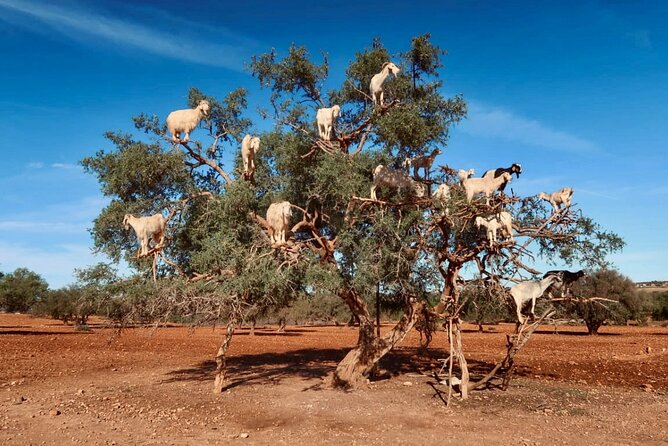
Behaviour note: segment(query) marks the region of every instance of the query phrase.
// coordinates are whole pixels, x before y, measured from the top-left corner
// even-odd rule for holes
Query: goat
[[[475,172],[475,170],[473,169],[469,169],[468,171],[460,169],[458,172],[458,176],[460,181],[460,184],[463,184],[464,181],[472,177]]]
[[[561,204],[565,207],[570,207],[572,195],[574,191],[571,187],[565,187],[561,189],[548,195],[548,194],[541,192],[536,196],[539,198],[548,201],[553,207],[555,212],[561,209]]]
[[[440,184],[432,195],[432,199],[442,204],[449,200],[450,196],[450,186],[446,184]]]
[[[402,162],[402,166],[404,170],[408,173],[410,173],[410,169],[412,164],[412,161],[410,157],[405,157],[404,161]]]
[[[130,214],[124,214],[123,225],[127,231],[132,226],[140,243],[140,249],[137,255],[138,258],[149,255],[149,244],[150,240],[154,241],[155,245],[152,249],[158,249],[164,246],[165,233],[167,220],[162,214],[157,214],[147,217],[136,217]]]
[[[463,181],[462,183],[465,190],[468,204],[472,201],[473,196],[480,193],[484,194],[486,198],[486,204],[489,205],[489,197],[497,190],[498,190],[507,183],[511,182],[512,178],[511,174],[507,172],[503,172],[501,176],[494,178],[469,178]]]
[[[572,272],[565,270],[552,270],[545,273],[543,277],[545,278],[552,275],[556,276],[561,280],[548,288],[547,292],[551,299],[553,291],[561,291],[561,297],[565,297],[571,293],[570,286],[582,277],[586,276],[585,270],[580,270],[576,272]]]
[[[497,240],[497,230],[501,229],[510,240],[514,241],[512,233],[512,218],[510,214],[504,210],[491,216],[485,217],[481,217],[479,216],[475,218],[475,225],[479,228],[483,225],[486,229],[486,234],[491,247]]]
[[[521,309],[526,302],[531,301],[531,314],[532,318],[535,317],[534,311],[536,299],[541,296],[542,296],[546,289],[554,283],[560,280],[559,276],[551,275],[539,281],[523,281],[511,287],[510,292],[516,306],[518,320],[521,325],[526,322],[521,313]]]
[[[404,172],[388,168],[381,164],[374,169],[373,178],[373,184],[371,188],[371,197],[373,200],[377,200],[376,190],[378,187],[385,186],[393,187],[398,189],[405,188],[412,189],[417,197],[423,197],[425,194],[425,186],[412,179],[411,177]]]
[[[501,176],[505,172],[506,172],[512,175],[514,173],[518,179],[522,171],[521,164],[513,163],[510,167],[506,168],[498,168],[489,170],[485,172],[482,176],[482,178],[495,178]],[[504,184],[498,189],[502,192],[504,191],[506,184]]]
[[[320,138],[326,141],[330,141],[333,127],[335,120],[339,116],[340,112],[340,105],[335,105],[330,108],[322,108],[317,110],[316,119]]]
[[[370,83],[370,90],[372,101],[374,105],[378,104],[383,106],[384,100],[383,83],[390,73],[396,76],[400,71],[398,67],[394,64],[390,62],[387,62],[382,65],[381,71],[372,77]]]
[[[247,133],[242,140],[242,145],[241,150],[243,165],[243,173],[246,178],[252,178],[255,171],[255,157],[260,147],[260,140],[258,137],[254,137]]]
[[[272,203],[267,210],[266,219],[269,226],[270,239],[273,244],[282,244],[286,243],[286,236],[289,229],[290,219],[292,216],[291,204],[287,201]]]
[[[205,100],[200,100],[196,108],[192,109],[187,109],[172,111],[167,117],[166,122],[168,130],[172,135],[172,141],[176,142],[188,142],[190,133],[198,126],[202,118],[207,115],[210,107],[209,103]],[[185,133],[185,139],[181,141],[180,136],[182,132]]]
[[[443,152],[439,148],[434,149],[430,155],[417,156],[410,161],[413,167],[413,176],[417,178],[419,169],[423,167],[425,174],[425,178],[429,178],[429,172],[436,156]]]

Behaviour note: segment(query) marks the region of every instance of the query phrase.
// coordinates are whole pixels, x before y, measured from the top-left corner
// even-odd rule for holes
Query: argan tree
[[[404,338],[419,319],[446,321],[461,376],[464,397],[469,385],[461,338],[459,287],[465,282],[459,273],[469,262],[478,266],[480,280],[503,291],[503,281],[538,275],[529,262],[537,256],[569,263],[602,264],[606,253],[619,248],[623,242],[572,208],[553,213],[535,199],[504,195],[489,202],[467,203],[452,167],[434,165],[430,179],[416,178],[429,191],[422,198],[405,189],[381,188],[375,200],[368,198],[374,170],[379,164],[400,170],[406,158],[428,154],[439,147],[446,155],[450,127],[465,117],[467,107],[462,97],[443,98],[439,77],[445,53],[425,35],[413,38],[406,52],[390,53],[377,38],[370,47],[355,55],[340,86],[330,86],[327,54],[312,57],[305,47],[292,46],[282,58],[275,50],[253,57],[248,67],[260,86],[271,91],[269,102],[260,112],[271,124],[271,129],[261,134],[255,174],[247,181],[241,174],[239,147],[242,138],[253,126],[245,116],[246,91],[234,90],[220,101],[193,88],[188,96],[191,108],[201,99],[208,99],[212,107],[202,129],[195,130],[190,143],[173,144],[166,136],[160,118],[146,114],[135,118],[135,126],[147,134],[148,142],[128,135],[108,134],[114,148],[83,160],[84,168],[98,176],[103,191],[112,201],[96,220],[93,232],[95,246],[115,259],[125,258],[137,269],[144,284],[155,289],[134,300],[134,307],[157,318],[177,314],[195,321],[224,321],[228,326],[217,356],[216,391],[223,389],[225,354],[237,324],[270,308],[278,309],[301,297],[317,303],[319,296],[339,296],[360,323],[358,343],[339,364],[332,376],[332,384],[348,387],[364,383],[382,357]],[[169,215],[167,247],[150,258],[135,259],[134,235],[123,230],[121,223],[124,213],[150,214],[161,211]],[[475,216],[492,214],[504,208],[514,215],[517,243],[505,240],[492,246],[473,224]],[[286,244],[272,244],[264,215],[270,203],[287,199],[293,206],[292,228]],[[404,314],[393,328],[379,336],[370,309],[378,292],[386,301],[401,302]],[[317,109],[339,105],[342,111],[329,142],[319,139],[315,123]],[[402,71],[384,82],[384,104],[373,105],[369,93],[369,80],[392,60]],[[450,185],[451,197],[445,204],[431,199],[429,194],[441,183]],[[439,293],[440,302],[432,308],[427,298]],[[148,279],[155,268],[159,279],[153,286]]]

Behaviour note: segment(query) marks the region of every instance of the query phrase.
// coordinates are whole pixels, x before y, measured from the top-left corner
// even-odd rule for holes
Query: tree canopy
[[[427,187],[429,193],[420,198],[405,189],[380,188],[378,201],[368,198],[375,168],[380,164],[399,171],[405,161],[441,149],[447,158],[450,128],[466,116],[466,104],[462,96],[443,97],[441,75],[445,52],[426,34],[413,38],[404,52],[392,53],[377,39],[353,57],[340,86],[330,86],[328,55],[312,56],[305,47],[294,45],[282,57],[276,49],[252,58],[249,69],[261,87],[271,91],[270,101],[260,112],[274,126],[258,135],[262,144],[256,156],[256,172],[248,182],[242,174],[239,144],[253,124],[246,116],[248,91],[238,89],[219,100],[193,87],[187,103],[193,108],[202,98],[209,101],[212,110],[188,142],[173,143],[167,136],[159,116],[143,114],[133,120],[146,137],[107,133],[111,147],[81,161],[87,171],[97,176],[103,192],[112,200],[96,219],[92,231],[95,248],[118,260],[124,257],[138,272],[140,280],[149,285],[152,268],[157,268],[156,292],[147,292],[132,305],[151,309],[154,318],[177,313],[201,321],[225,321],[229,332],[217,356],[221,388],[225,352],[235,326],[264,308],[280,308],[299,298],[315,301],[321,296],[340,296],[360,322],[359,342],[333,373],[333,383],[348,386],[364,382],[382,356],[401,340],[419,319],[447,318],[458,327],[460,314],[459,287],[468,281],[502,288],[505,282],[525,279],[540,274],[531,265],[536,256],[550,262],[580,263],[586,266],[606,265],[605,254],[623,247],[623,241],[571,207],[555,212],[535,197],[495,195],[488,206],[482,199],[468,203],[457,178],[457,168],[435,165],[429,178],[413,178]],[[125,213],[148,215],[159,212],[170,217],[166,247],[153,258],[136,258],[135,236],[121,225]],[[491,216],[504,209],[512,214],[517,239],[491,243],[474,224],[475,216]],[[271,243],[269,226],[264,217],[270,204],[284,199],[294,205],[290,236],[286,244]],[[369,306],[377,290],[387,302],[394,301],[404,308],[403,317],[388,334],[376,336]],[[342,108],[331,141],[319,139],[315,123],[316,110],[336,104]],[[390,60],[400,67],[400,73],[384,81],[384,104],[373,105],[369,93],[370,79]],[[448,184],[451,194],[446,203],[430,198],[438,184]],[[470,280],[459,275],[463,267],[470,263],[477,266],[478,275]],[[459,357],[462,374],[466,368],[462,353]]]

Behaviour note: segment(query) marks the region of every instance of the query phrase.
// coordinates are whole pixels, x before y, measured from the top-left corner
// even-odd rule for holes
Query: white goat
[[[286,243],[286,236],[289,229],[290,220],[292,216],[291,204],[287,201],[273,203],[268,207],[266,218],[269,226],[270,238],[272,244],[282,244]]]
[[[247,133],[242,140],[242,145],[241,150],[243,165],[243,173],[246,178],[252,178],[255,171],[255,157],[260,147],[260,140],[258,137],[254,137]]]
[[[449,200],[450,196],[450,186],[446,184],[440,184],[432,195],[432,199],[443,205]]]
[[[339,116],[340,112],[340,105],[335,105],[330,108],[322,108],[317,110],[316,119],[320,138],[326,141],[330,141],[335,120]]]
[[[376,190],[378,187],[385,186],[393,187],[398,189],[405,188],[411,189],[417,197],[423,197],[426,191],[424,185],[414,180],[404,172],[385,167],[381,164],[374,169],[373,178],[373,184],[371,188],[371,198],[377,200]]]
[[[541,192],[537,195],[539,199],[542,199],[550,202],[554,209],[556,211],[560,210],[562,204],[565,207],[570,207],[572,195],[574,191],[571,187],[565,187],[548,195],[548,194]]]
[[[205,100],[201,100],[195,109],[189,109],[177,110],[170,113],[167,117],[166,122],[168,130],[172,135],[172,141],[177,142],[181,142],[180,137],[181,133],[185,133],[185,138],[182,142],[188,142],[190,133],[198,126],[202,118],[207,115],[210,107],[209,103]]]
[[[468,171],[460,169],[458,172],[458,176],[460,181],[460,184],[463,184],[464,181],[472,177],[475,172],[475,170],[473,169],[469,169]]]
[[[404,170],[408,173],[410,173],[410,169],[411,167],[412,161],[410,157],[405,157],[404,161],[402,162],[402,166]]]
[[[519,323],[524,323],[525,320],[521,313],[521,309],[526,302],[531,301],[531,314],[533,318],[535,316],[534,312],[536,299],[541,296],[550,285],[560,280],[559,276],[551,275],[539,281],[524,281],[515,285],[510,289],[510,293],[515,303],[517,311],[517,315]]]
[[[449,215],[449,210],[447,206],[447,202],[449,201],[451,195],[450,186],[444,183],[439,185],[432,195],[432,201],[435,206],[442,208],[442,215]]]
[[[501,176],[494,178],[468,178],[462,182],[464,188],[466,192],[467,202],[471,202],[474,195],[481,193],[485,195],[486,199],[486,204],[489,205],[489,198],[493,193],[512,180],[511,174],[505,171]]]
[[[389,75],[390,73],[396,76],[400,71],[398,67],[394,64],[390,62],[387,62],[382,65],[381,71],[373,76],[370,82],[370,91],[372,99],[374,105],[379,104],[382,106],[384,102],[384,94],[382,86],[385,80]]]
[[[475,218],[475,225],[479,228],[483,225],[486,229],[486,234],[491,247],[497,240],[497,230],[501,229],[504,235],[508,237],[511,241],[515,241],[512,234],[512,218],[510,214],[504,210],[491,216],[485,217],[481,217],[479,216]]]
[[[155,244],[153,249],[158,249],[164,246],[165,233],[167,220],[162,214],[157,214],[147,217],[135,217],[129,213],[124,215],[123,224],[126,230],[133,228],[140,243],[140,249],[137,256],[138,258],[143,257],[149,254],[149,243],[152,239]]]
[[[425,173],[425,178],[429,178],[429,172],[436,156],[443,152],[439,149],[434,149],[430,155],[417,156],[410,161],[413,167],[413,176],[418,178],[418,172],[420,168],[423,168]]]

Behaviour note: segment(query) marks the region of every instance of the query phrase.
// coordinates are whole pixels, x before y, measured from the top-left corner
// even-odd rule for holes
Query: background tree
[[[643,305],[638,299],[635,285],[633,281],[615,270],[609,269],[600,269],[584,277],[573,285],[572,292],[579,297],[566,303],[566,307],[584,320],[590,335],[596,335],[603,322],[610,321],[625,322],[628,318],[637,319],[644,311]]]
[[[38,274],[25,268],[18,268],[13,272],[0,277],[0,307],[9,312],[27,312],[37,302],[41,301],[46,296],[48,288],[48,283]]]

